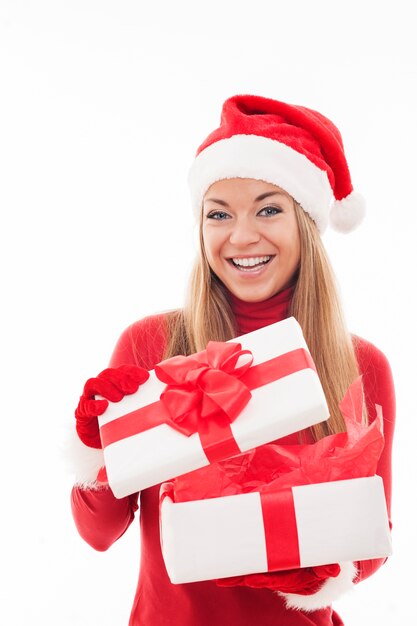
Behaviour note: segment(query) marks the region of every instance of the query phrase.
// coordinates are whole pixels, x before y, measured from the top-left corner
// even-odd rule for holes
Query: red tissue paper
[[[286,445],[266,444],[248,452],[183,475],[173,480],[173,491],[176,503],[245,493],[256,491],[271,493],[285,487],[373,476],[384,445],[382,411],[381,407],[377,405],[377,418],[369,425],[362,424],[363,404],[363,393],[361,377],[357,378],[349,388],[340,405],[346,426],[346,432],[327,436],[312,444]]]

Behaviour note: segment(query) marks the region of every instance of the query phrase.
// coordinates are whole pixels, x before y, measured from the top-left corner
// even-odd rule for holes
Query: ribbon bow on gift
[[[160,397],[172,420],[171,426],[187,436],[207,428],[207,421],[219,420],[223,422],[226,418],[228,423],[233,422],[249,401],[252,393],[240,379],[253,364],[253,354],[248,350],[242,350],[242,344],[210,341],[205,351],[191,357],[175,356],[155,366],[156,377],[168,385]]]

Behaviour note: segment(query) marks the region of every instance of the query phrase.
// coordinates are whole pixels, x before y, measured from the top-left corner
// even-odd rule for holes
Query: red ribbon
[[[268,571],[275,571],[285,569],[300,568],[300,563],[299,544],[294,502],[293,497],[292,488],[285,488],[273,493],[260,493],[265,536]]]
[[[246,405],[251,397],[250,391],[301,370],[308,368],[315,369],[311,356],[303,347],[292,351],[255,366],[251,366],[253,358],[247,359],[243,365],[238,365],[239,359],[245,355],[253,356],[248,350],[242,350],[239,343],[209,342],[206,350],[190,357],[176,356],[157,365],[154,370],[158,378],[167,384],[160,400],[118,418],[102,426],[100,432],[103,448],[124,438],[138,434],[162,424],[167,424],[188,436],[198,431],[205,454],[210,462],[216,461],[233,456],[241,452],[233,436],[230,425]]]
[[[198,359],[199,355],[189,357],[175,356],[155,366],[155,373],[159,380],[168,384],[160,397],[161,401],[165,406],[171,418],[171,426],[188,436],[199,431],[202,421],[218,416],[225,417],[229,423],[233,422],[252,397],[248,387],[238,379],[246,373],[253,363],[253,357],[249,350],[242,350],[241,343],[209,342],[202,361]],[[249,356],[241,366],[237,366],[239,359],[245,355]]]

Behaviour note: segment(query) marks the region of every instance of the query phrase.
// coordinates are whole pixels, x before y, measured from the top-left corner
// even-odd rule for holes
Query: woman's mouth
[[[251,257],[247,257],[243,258],[235,257],[228,259],[231,264],[237,269],[243,272],[256,272],[258,271],[268,264],[275,255],[264,255],[266,256]]]

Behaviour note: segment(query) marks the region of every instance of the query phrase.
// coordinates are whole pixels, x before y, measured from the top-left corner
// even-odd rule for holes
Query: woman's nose
[[[256,225],[250,220],[238,220],[233,224],[229,239],[230,243],[237,246],[243,246],[258,242],[261,236],[259,230]]]

